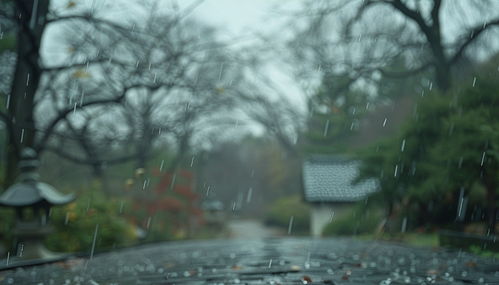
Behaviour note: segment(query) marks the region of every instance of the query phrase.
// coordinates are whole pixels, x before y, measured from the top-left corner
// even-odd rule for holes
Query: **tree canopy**
[[[364,162],[360,178],[377,178],[380,182],[380,194],[390,209],[397,205],[418,205],[420,217],[415,217],[416,221],[433,220],[430,216],[440,209],[454,209],[440,217],[440,223],[452,223],[456,218],[455,214],[460,204],[460,190],[464,191],[465,196],[476,194],[472,192],[484,189],[486,197],[475,202],[478,206],[488,209],[489,231],[494,231],[497,202],[496,195],[498,180],[497,176],[499,161],[497,156],[499,143],[497,134],[499,130],[499,121],[497,115],[499,111],[499,99],[496,93],[499,86],[494,78],[496,67],[495,63],[482,66],[480,73],[476,75],[476,81],[471,85],[457,87],[450,91],[450,96],[441,96],[439,91],[430,92],[417,101],[417,111],[401,132],[395,137],[376,144],[360,155]]]

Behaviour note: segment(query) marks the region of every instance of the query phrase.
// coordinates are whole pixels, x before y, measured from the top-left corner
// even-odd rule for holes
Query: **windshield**
[[[499,2],[491,0],[294,1],[232,0],[179,1],[3,0],[0,6],[0,282],[27,282],[17,270],[33,265],[43,284],[63,282],[102,284],[113,278],[93,270],[112,262],[113,253],[128,261],[109,267],[116,272],[141,272],[138,265],[177,282],[208,282],[199,272],[229,276],[212,282],[304,282],[339,282],[367,280],[371,282],[453,282],[459,275],[461,282],[498,283],[497,261],[499,246],[496,242],[499,199]],[[80,267],[95,273],[78,278],[65,271]],[[45,263],[64,267],[65,272],[48,279],[55,268],[39,269]],[[248,280],[253,264],[259,274],[269,274],[275,277]],[[187,265],[202,255],[196,267]],[[381,260],[374,255],[392,251]],[[419,262],[428,266],[411,269]],[[219,251],[220,256],[210,255],[210,250]]]

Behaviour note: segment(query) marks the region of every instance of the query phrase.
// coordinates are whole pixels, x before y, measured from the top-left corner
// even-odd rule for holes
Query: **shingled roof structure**
[[[33,149],[27,148],[21,152],[21,160],[19,163],[20,172],[19,181],[10,187],[0,195],[0,206],[9,207],[30,207],[38,205],[50,206],[59,205],[63,205],[72,202],[75,198],[75,196],[71,194],[61,194],[54,188],[51,185],[38,181],[38,175],[37,170],[39,163],[36,152]]]
[[[339,157],[329,156],[316,156],[308,159],[304,162],[302,171],[305,201],[310,202],[353,202],[361,200],[376,190],[377,184],[376,180],[369,180],[359,183],[353,184],[354,180],[358,174],[359,162]]]

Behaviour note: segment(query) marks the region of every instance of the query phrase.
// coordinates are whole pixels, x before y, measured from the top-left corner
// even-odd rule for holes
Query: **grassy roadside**
[[[439,247],[439,241],[437,233],[414,233],[410,232],[408,233],[391,235],[385,234],[369,234],[361,235],[357,236],[358,239],[368,241],[384,241],[397,242],[405,244],[412,246],[421,247],[427,247],[432,248]]]
[[[356,236],[357,239],[365,241],[381,241],[396,242],[404,244],[411,246],[419,247],[434,248],[440,247],[439,242],[439,238],[437,233],[421,233],[409,232],[409,233],[393,235],[383,234],[370,234],[360,235]],[[482,257],[499,259],[499,252],[495,252],[487,250],[484,250],[479,247],[475,246],[471,246],[467,251]]]

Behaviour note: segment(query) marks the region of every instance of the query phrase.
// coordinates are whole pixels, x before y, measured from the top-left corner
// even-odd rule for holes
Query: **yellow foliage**
[[[139,178],[140,177],[142,177],[145,173],[145,169],[143,168],[137,168],[135,171],[135,176]]]
[[[67,211],[72,211],[76,209],[76,203],[74,202],[67,204],[65,207]]]
[[[71,75],[75,78],[79,78],[79,79],[83,78],[87,78],[91,77],[89,73],[86,71],[82,69],[80,69],[76,71]]]
[[[76,2],[72,1],[69,1],[66,6],[67,9],[72,8],[76,6]]]
[[[130,178],[126,180],[125,183],[125,189],[127,190],[131,190],[133,185],[134,185],[135,182],[133,181],[135,180]]]
[[[77,214],[74,212],[69,212],[67,213],[68,217],[68,221],[72,222],[76,220],[77,218]]]
[[[174,238],[177,239],[185,239],[187,235],[186,231],[184,230],[186,229],[181,229],[177,230],[174,234]]]
[[[125,234],[128,238],[133,239],[137,239],[138,237],[138,233],[135,225],[129,225],[126,230]]]

